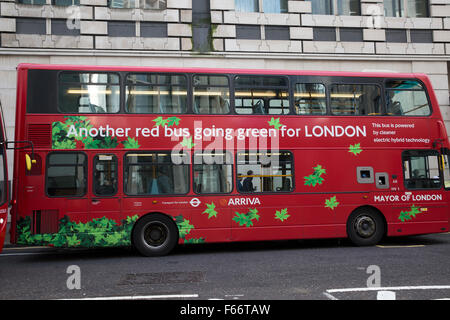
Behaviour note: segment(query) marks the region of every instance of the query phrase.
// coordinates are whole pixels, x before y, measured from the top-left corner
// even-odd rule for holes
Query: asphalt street
[[[66,249],[18,247],[7,246],[0,255],[0,299],[100,299],[123,300],[131,299],[154,300],[184,299],[189,300],[206,300],[213,299],[238,300],[372,300],[380,299],[420,300],[450,299],[450,233],[386,239],[377,247],[354,247],[346,240],[314,240],[188,245],[179,247],[169,256],[154,258],[144,258],[129,248],[99,249]]]

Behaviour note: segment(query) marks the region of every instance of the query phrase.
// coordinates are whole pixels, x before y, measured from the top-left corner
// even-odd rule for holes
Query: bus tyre
[[[133,231],[132,238],[132,242],[134,246],[140,254],[150,257],[153,256],[162,256],[168,254],[176,245],[178,241],[178,229],[175,223],[167,216],[160,214],[150,214],[141,218],[137,223]]]
[[[359,208],[350,215],[347,224],[347,234],[352,243],[358,246],[371,246],[377,244],[383,237],[385,233],[385,224],[380,214],[374,210],[370,208]]]

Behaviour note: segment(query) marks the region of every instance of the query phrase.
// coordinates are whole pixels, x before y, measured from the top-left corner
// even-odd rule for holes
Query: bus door
[[[118,161],[117,156],[113,154],[100,153],[94,155],[91,162],[92,164],[92,187],[89,199],[89,209],[90,215],[94,218],[109,217],[112,215],[117,215],[121,210],[121,200],[118,194],[118,183],[119,179],[118,174]]]
[[[445,148],[441,150],[442,158],[442,165],[444,181],[444,185],[445,189],[448,192],[445,192],[445,200],[447,203],[447,211],[449,223],[449,231],[450,229],[450,150]]]

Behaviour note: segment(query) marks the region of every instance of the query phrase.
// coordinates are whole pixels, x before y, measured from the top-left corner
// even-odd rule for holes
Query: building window
[[[333,8],[333,0],[308,0],[311,2],[312,6],[312,14],[328,15],[332,15],[334,11]]]
[[[235,11],[244,12],[259,12],[259,0],[235,0]]]
[[[111,8],[122,8],[127,9],[131,8],[152,9],[166,9],[166,0],[108,0],[108,6]]]
[[[268,40],[290,40],[290,31],[289,27],[279,26],[265,26],[265,39]]]
[[[386,42],[406,43],[407,41],[407,35],[406,30],[402,29],[387,29],[385,30],[386,38]]]
[[[428,1],[426,0],[407,0],[407,6],[408,16],[411,17],[428,17],[429,15],[429,8]]]
[[[336,3],[338,3],[338,15],[355,16],[360,16],[361,14],[361,9],[360,0],[340,0]]]
[[[46,33],[46,21],[45,19],[35,18],[16,18],[16,33],[21,34],[36,34],[45,35]]]
[[[79,36],[80,34],[80,29],[73,27],[69,28],[67,24],[67,20],[63,19],[52,19],[51,22],[51,30],[53,35],[72,36]]]
[[[261,28],[258,24],[258,26],[248,25],[236,25],[236,38],[238,39],[259,40],[261,39]]]
[[[124,168],[124,192],[128,195],[162,195],[186,194],[189,190],[189,159],[187,154],[173,154],[169,151],[167,152],[149,152],[129,153],[125,155]]]
[[[80,5],[80,1],[78,0],[52,0],[52,4],[54,5],[61,6],[65,6]]]
[[[404,8],[402,4],[403,0],[384,0],[384,6],[385,16],[390,17],[400,17],[404,16]]]
[[[432,43],[433,41],[433,31],[431,30],[410,30],[410,32],[411,42],[416,43]]]
[[[263,3],[263,12],[266,13],[287,13],[288,11],[288,1],[286,0],[264,0]]]
[[[108,35],[111,37],[135,37],[136,35],[136,27],[134,22],[120,21],[109,21],[108,24]]]
[[[160,38],[164,38],[168,37],[167,23],[151,22],[141,22],[140,25],[140,37]]]
[[[17,3],[24,4],[40,5],[44,5],[46,4],[46,0],[17,0]]]
[[[271,152],[257,151],[242,151],[237,153],[237,159],[238,191],[243,193],[262,192],[266,192],[270,193],[277,192],[289,192],[294,190],[294,186],[293,157],[291,152],[285,151]]]
[[[313,40],[316,41],[336,41],[336,29],[331,27],[316,27],[314,28],[313,29]]]
[[[358,28],[340,28],[339,31],[340,37],[340,41],[347,42],[363,42],[363,30]]]
[[[384,0],[384,6],[385,16],[390,17],[429,17],[429,5],[427,0]]]
[[[86,192],[86,180],[87,158],[85,154],[81,153],[50,153],[47,159],[46,190],[48,195],[53,197],[62,196],[83,196]]]

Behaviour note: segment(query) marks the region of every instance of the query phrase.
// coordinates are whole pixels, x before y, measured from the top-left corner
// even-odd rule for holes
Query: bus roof
[[[378,71],[372,70],[366,72],[328,71],[302,70],[287,70],[265,69],[252,69],[210,68],[182,67],[178,68],[170,67],[157,67],[147,66],[143,67],[131,66],[105,66],[78,65],[42,64],[22,63],[18,65],[17,70],[26,69],[66,70],[102,71],[146,72],[169,72],[192,73],[205,73],[220,74],[229,73],[234,74],[289,75],[330,76],[353,77],[367,77],[390,78],[427,78],[426,74],[418,73],[404,73],[390,72],[383,70]]]

